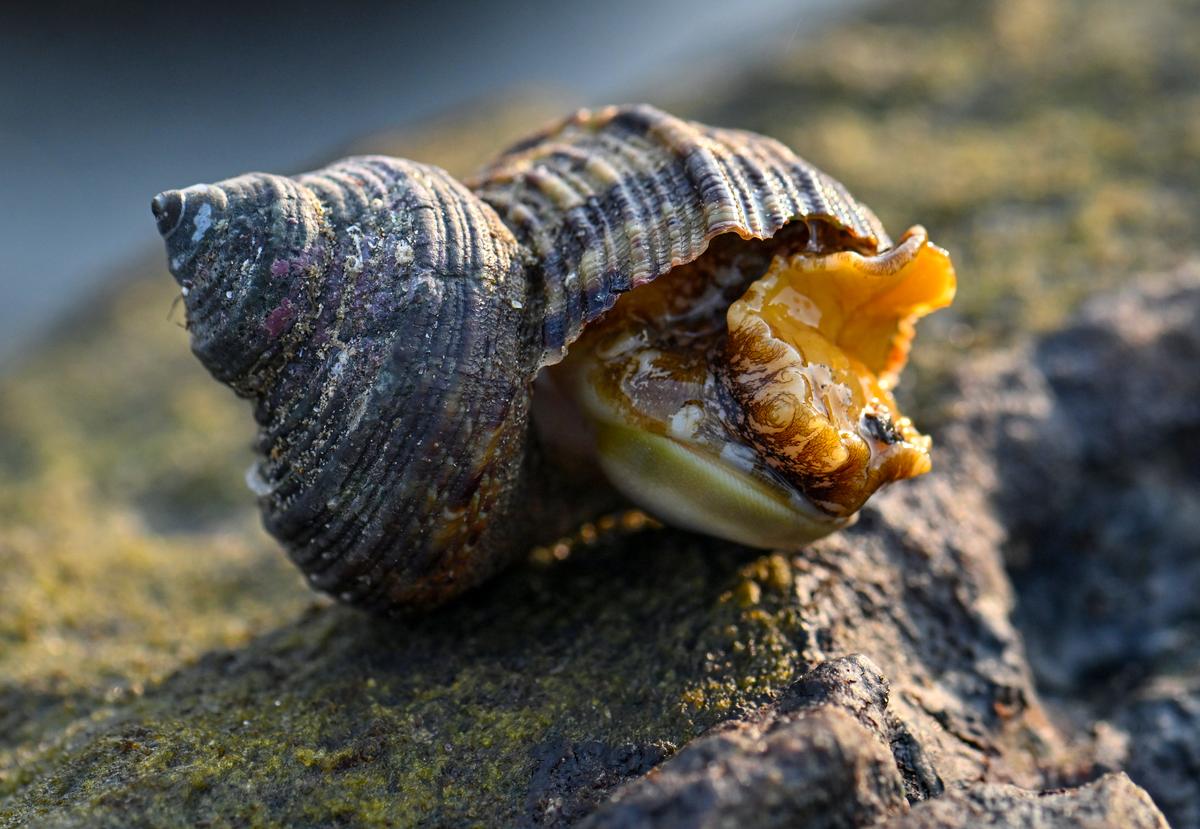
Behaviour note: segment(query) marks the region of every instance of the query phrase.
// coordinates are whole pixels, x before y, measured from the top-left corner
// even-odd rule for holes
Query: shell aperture
[[[457,596],[521,555],[621,503],[592,473],[598,463],[620,491],[667,521],[759,546],[792,548],[844,525],[874,488],[928,468],[927,445],[896,409],[889,391],[906,353],[912,319],[948,301],[954,280],[947,259],[914,231],[894,247],[876,216],[836,181],[768,137],[686,121],[644,105],[580,111],[513,147],[465,185],[438,168],[384,156],[349,158],[314,172],[291,177],[257,173],[162,193],[151,204],[172,272],[183,293],[192,350],[214,376],[253,403],[258,460],[248,477],[268,529],[315,587],[347,603],[378,609],[430,607]],[[559,416],[559,436],[539,416],[556,396],[583,424]],[[562,437],[597,454],[572,470]],[[786,429],[777,400],[785,391],[799,403]]]
[[[900,413],[891,392],[905,361],[917,318],[950,303],[954,292],[954,271],[945,252],[928,243],[923,228],[913,228],[896,248],[872,257],[851,250],[816,254],[802,236],[777,248],[769,261],[765,250],[718,237],[709,255],[625,296],[573,345],[564,363],[551,369],[593,423],[598,458],[615,485],[660,518],[752,546],[793,549],[844,526],[867,498],[883,484],[929,471],[929,441]]]
[[[721,382],[735,402],[733,424],[767,464],[798,488],[823,511],[838,516],[851,516],[882,485],[930,471],[929,442],[900,412],[892,393],[914,337],[914,320],[951,303],[956,287],[954,270],[946,252],[928,242],[923,227],[910,230],[895,249],[870,258],[849,250],[825,255],[804,252],[776,259],[767,275],[752,284],[744,296],[730,306],[727,317],[729,334]]]

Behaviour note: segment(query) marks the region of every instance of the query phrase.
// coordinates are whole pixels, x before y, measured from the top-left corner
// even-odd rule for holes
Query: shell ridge
[[[524,287],[521,251],[511,232],[493,210],[438,168],[379,156],[357,157],[296,179],[323,207],[338,254],[327,270],[324,311],[314,337],[283,389],[257,408],[262,425],[258,446],[265,459],[282,452],[263,469],[271,490],[264,503],[264,524],[281,540],[315,586],[358,604],[382,604],[402,595],[421,601],[420,590],[410,595],[404,585],[426,583],[451,591],[458,580],[475,580],[499,564],[464,564],[474,514],[486,509],[505,510],[515,491],[510,472],[482,474],[490,462],[466,451],[471,431],[492,432],[505,452],[520,452],[528,411],[512,403],[521,395],[494,380],[521,353],[517,337]],[[431,532],[448,504],[463,513],[460,534],[440,535]],[[478,423],[444,413],[464,409],[462,383],[481,390],[471,398],[483,408]],[[434,446],[464,446],[459,463],[430,463]],[[411,400],[443,401],[442,415],[430,418],[410,405]],[[465,315],[480,323],[461,327],[451,324]],[[380,274],[390,289],[379,293]]]
[[[474,190],[491,206],[531,252],[539,266],[544,311],[542,363],[556,362],[586,324],[612,306],[616,296],[702,254],[713,236],[733,231],[743,238],[770,238],[787,222],[818,218],[842,228],[871,248],[876,245],[882,229],[869,211],[779,142],[737,130],[709,129],[643,105],[578,111],[507,156],[502,156],[473,181]],[[583,198],[582,210],[574,201]]]
[[[664,180],[663,171],[669,167],[655,156],[654,146],[647,141],[647,136],[641,136],[636,149],[636,158],[631,157],[629,164],[631,175],[632,189],[636,197],[631,208],[638,213],[638,225],[645,239],[645,254],[629,276],[630,284],[641,284],[654,278],[675,256],[675,245],[672,240],[672,225],[677,214],[673,208],[677,196]],[[644,170],[648,172],[638,175],[637,170]],[[670,216],[669,220],[664,223],[664,218]]]
[[[588,259],[586,251],[593,250],[596,244],[603,245],[605,252],[602,261],[622,254],[613,248],[623,241],[614,233],[608,216],[601,206],[583,172],[583,168],[576,158],[565,154],[560,157],[566,162],[556,174],[564,187],[569,187],[573,194],[573,204],[565,221],[574,223],[584,251],[575,278],[583,280],[588,300],[584,305],[590,307],[590,301],[593,291],[586,287],[593,283],[593,263]],[[596,243],[589,243],[587,239],[594,239]],[[569,271],[564,278],[571,279]]]
[[[653,268],[654,254],[654,222],[651,213],[652,198],[648,195],[642,178],[635,174],[645,152],[635,141],[613,142],[609,136],[603,136],[601,140],[616,144],[610,149],[614,160],[619,160],[621,166],[613,169],[617,174],[616,182],[608,187],[607,192],[612,205],[611,209],[605,209],[606,199],[600,196],[593,197],[600,217],[606,229],[607,255],[591,267],[596,276],[588,275],[589,284],[596,284],[596,291],[607,290],[610,283],[618,293],[628,288],[616,287],[621,283],[611,281],[611,269],[606,263],[620,261],[628,263],[625,276],[620,281],[627,286],[638,283]]]
[[[734,223],[750,231],[756,236],[761,227],[761,221],[757,214],[752,190],[748,188],[737,167],[735,150],[713,133],[694,126],[696,146],[692,151],[696,162],[689,157],[688,168],[701,182],[704,168],[711,169],[713,178],[719,177],[722,186],[705,194],[705,204],[709,228]]]
[[[388,550],[379,537],[387,525],[402,528],[405,533],[413,532],[413,519],[417,512],[417,501],[396,499],[388,503],[385,493],[408,490],[415,454],[437,422],[430,420],[420,432],[411,427],[401,440],[396,440],[395,429],[387,422],[398,402],[412,395],[430,394],[424,371],[418,370],[417,377],[398,377],[391,371],[381,372],[371,377],[366,410],[374,412],[360,430],[362,438],[353,457],[348,450],[354,446],[350,440],[342,446],[345,450],[337,460],[339,465],[350,464],[350,475],[342,486],[360,495],[353,507],[342,512],[348,519],[330,521],[317,541],[322,548],[347,548],[356,554],[339,557],[326,568],[318,569],[323,584],[332,589],[334,585],[357,584],[358,576],[389,558]],[[413,210],[414,234],[417,238],[436,239],[443,220],[444,209]],[[410,178],[402,200],[428,203],[440,198],[431,180],[419,173]],[[403,328],[388,340],[388,366],[404,361]],[[439,262],[444,262],[445,252],[442,246],[423,246],[428,258],[421,270],[436,268]],[[439,341],[431,340],[414,361],[419,364]],[[403,308],[426,310],[425,306],[410,300],[403,302]],[[422,313],[414,322],[427,331],[428,321]],[[411,566],[406,562],[397,572],[412,573]],[[396,387],[397,383],[412,387],[402,393]],[[445,294],[443,290],[439,307],[445,308]]]
[[[347,574],[361,556],[369,554],[373,547],[364,532],[377,512],[377,507],[359,502],[353,508],[335,512],[329,521],[316,524],[312,533],[295,539],[296,543],[310,550],[306,560],[317,562],[306,567],[315,584],[332,590]],[[338,491],[372,492],[371,487],[356,487],[360,479],[370,480],[380,457],[387,457],[388,431],[377,417],[369,416],[356,429],[356,439],[341,442],[335,457],[330,457],[319,473],[321,477],[313,488]],[[364,390],[369,399],[379,399],[379,384],[391,381],[385,372],[367,376],[370,381]],[[356,551],[354,555],[322,560],[321,550],[342,547]],[[434,220],[433,211],[414,211],[413,216],[427,221]],[[357,536],[357,543],[342,543],[350,536]],[[392,347],[400,334],[395,332],[390,338]],[[344,472],[340,480],[331,480],[338,471]],[[379,412],[379,407],[372,409],[368,403],[368,410]],[[407,469],[407,464],[401,464],[398,469]],[[404,173],[398,164],[397,173]]]

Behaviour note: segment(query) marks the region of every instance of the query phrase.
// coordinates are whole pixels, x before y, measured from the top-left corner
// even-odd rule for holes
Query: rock
[[[1186,684],[1177,678],[1159,678],[1113,707],[1109,714],[1128,737],[1128,753],[1123,763],[1130,775],[1144,786],[1176,827],[1200,827],[1200,690],[1197,686],[1198,671],[1193,663],[1189,680]]]
[[[1027,355],[1042,377],[1036,392],[1019,396],[1029,412],[989,432],[987,452],[1015,466],[1014,472],[997,476],[995,498],[1012,533],[1008,545],[1020,601],[1017,620],[1029,645],[1033,667],[1056,708],[1071,713],[1080,727],[1104,719],[1125,733],[1126,767],[1135,781],[1146,787],[1176,826],[1200,826],[1200,621],[1195,612],[1200,584],[1200,406],[1200,263],[1086,302],[1075,324],[1040,341]],[[1021,465],[1037,457],[1043,474],[1028,476]]]
[[[903,786],[892,758],[852,717],[833,706],[825,710],[802,713],[775,724],[766,733],[755,733],[754,728],[733,728],[698,740],[651,777],[623,792],[615,801],[579,825],[596,829],[632,829],[636,827],[787,827],[791,826],[840,827],[868,825],[904,807]]]
[[[1118,756],[1098,761],[1101,768],[1124,766],[1157,800],[1177,826],[1200,826],[1200,724],[1196,716],[1200,675],[1200,625],[1194,612],[1200,589],[1200,465],[1200,410],[1193,404],[1200,394],[1200,263],[1087,301],[1074,324],[1026,348],[986,358],[980,366],[960,375],[949,438],[960,446],[974,445],[975,458],[963,457],[977,479],[985,481],[1008,533],[1005,546],[1020,599],[1016,619],[1029,646],[1033,668],[1054,709],[1083,730],[1099,719],[1123,732]]]
[[[726,827],[757,826],[862,826],[903,810],[907,804],[902,766],[889,748],[888,684],[869,659],[854,654],[822,664],[801,678],[769,709],[756,720],[729,723],[690,743],[659,769],[622,789],[606,806],[580,825],[594,829],[664,826]],[[924,782],[940,793],[940,783],[927,767],[921,768]]]
[[[888,829],[948,829],[960,827],[1002,827],[1014,829],[1045,829],[1074,826],[1078,829],[1106,829],[1111,826],[1126,829],[1167,829],[1167,824],[1146,793],[1121,773],[1111,773],[1090,784],[1074,789],[1033,792],[1002,784],[980,784],[950,791],[944,797],[917,805],[908,815],[881,824]]]

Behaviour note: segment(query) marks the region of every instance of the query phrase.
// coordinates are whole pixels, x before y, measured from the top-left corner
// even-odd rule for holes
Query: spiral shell
[[[254,403],[259,460],[248,476],[269,529],[316,588],[369,607],[432,606],[470,587],[548,535],[538,518],[554,512],[541,443],[529,422],[534,380],[629,292],[702,257],[714,238],[728,233],[745,240],[788,240],[788,250],[851,251],[870,257],[892,246],[875,216],[834,181],[770,138],[686,122],[644,105],[582,112],[510,149],[465,187],[435,167],[384,157],[356,157],[295,178],[256,173],[161,194],[152,203],[173,272],[183,289],[193,350],[214,376]]]

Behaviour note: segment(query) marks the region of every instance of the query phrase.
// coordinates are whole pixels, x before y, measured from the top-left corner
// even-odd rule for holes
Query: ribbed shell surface
[[[744,238],[769,239],[791,221],[819,221],[840,232],[848,245],[868,254],[892,246],[878,219],[839,184],[773,139],[747,132],[714,128],[680,119],[646,105],[580,111],[544,132],[514,146],[468,185],[495,210],[534,256],[543,310],[543,363],[558,362],[586,324],[612,307],[619,295],[703,254],[713,236],[733,232]]]
[[[281,540],[315,587],[360,605],[427,605],[462,590],[504,564],[512,521],[489,521],[489,513],[508,514],[521,489],[518,481],[525,449],[529,398],[527,383],[535,358],[522,335],[526,288],[517,243],[491,210],[441,170],[392,158],[354,158],[294,180],[322,204],[322,232],[333,252],[320,278],[319,307],[306,339],[258,402],[260,460],[255,476],[266,527]],[[286,273],[286,261],[273,270]]]

